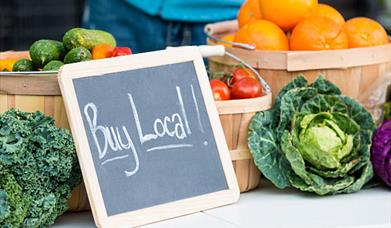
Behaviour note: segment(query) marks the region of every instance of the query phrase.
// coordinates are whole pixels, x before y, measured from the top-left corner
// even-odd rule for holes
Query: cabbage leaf
[[[276,98],[274,106],[271,110],[259,112],[254,116],[249,125],[248,145],[253,156],[255,163],[265,177],[271,181],[277,188],[294,187],[304,191],[314,192],[320,195],[357,192],[374,175],[369,155],[372,134],[375,128],[371,115],[356,101],[343,95],[337,86],[320,76],[310,86],[303,76],[299,76],[281,90]]]

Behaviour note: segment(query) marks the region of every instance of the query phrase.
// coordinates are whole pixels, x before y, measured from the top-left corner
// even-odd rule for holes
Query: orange
[[[362,17],[357,17],[359,18],[354,18],[347,21],[344,26],[344,30],[348,37],[349,44],[349,48],[365,47],[372,46],[383,45],[389,42],[385,29],[377,22],[371,19]]]
[[[348,39],[346,35],[343,30],[343,27],[330,18],[324,17],[311,17],[300,22],[294,29],[291,35],[290,40],[290,44],[291,50],[322,50],[343,49],[348,48]]]
[[[106,44],[102,43],[104,44],[99,44],[95,46],[92,50],[92,59],[97,60],[95,59],[100,59],[107,58],[112,56],[112,53],[114,49],[114,47],[108,44]]]
[[[4,59],[0,60],[0,72],[5,71],[11,72],[13,69],[13,67],[14,63],[18,60],[14,59]]]
[[[226,35],[221,38],[223,40],[233,42],[235,37],[235,34],[229,34],[231,35]],[[224,45],[225,46],[230,47],[233,45],[226,43],[222,42],[218,42],[218,44]]]
[[[283,30],[282,30],[275,24],[269,21],[265,20],[256,20],[239,29],[236,35],[234,40],[235,42],[244,43],[256,46],[256,49],[261,50],[289,50],[289,42]]]
[[[344,25],[345,21],[344,17],[334,8],[326,4],[318,4],[318,5],[314,7],[310,15],[311,17],[314,16],[322,16],[327,17],[334,20],[336,22],[341,25]]]
[[[283,30],[288,31],[294,28],[300,21],[309,16],[313,8],[318,4],[318,0],[261,0],[260,3],[261,11],[263,18],[271,21],[280,26]]]
[[[260,0],[247,0],[241,7],[238,13],[237,19],[238,19],[239,28],[253,21],[260,19],[262,19],[262,17],[260,9],[260,4],[259,6]]]

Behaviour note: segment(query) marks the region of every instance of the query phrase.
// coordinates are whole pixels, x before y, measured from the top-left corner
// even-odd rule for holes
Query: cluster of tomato
[[[114,57],[127,55],[131,55],[132,54],[132,50],[130,48],[126,47],[114,47],[108,44],[98,44],[100,45],[96,45],[92,50],[92,59],[100,59]]]
[[[217,101],[227,100],[234,99],[244,99],[260,97],[263,93],[263,89],[255,74],[247,68],[241,67],[237,67],[234,71],[229,73],[218,79],[214,79],[210,80],[210,84],[214,98]]]

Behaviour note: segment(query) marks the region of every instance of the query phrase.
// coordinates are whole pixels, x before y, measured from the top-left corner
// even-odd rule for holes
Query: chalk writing
[[[91,134],[97,150],[99,159],[101,160],[101,165],[106,165],[109,163],[125,159],[133,159],[135,164],[134,168],[125,171],[125,175],[130,177],[138,172],[140,166],[139,155],[134,144],[127,127],[123,125],[119,126],[104,125],[98,124],[98,107],[93,103],[89,103],[84,106],[84,114],[88,124],[88,129]],[[188,120],[187,113],[180,86],[176,86],[176,93],[179,106],[179,110],[169,115],[159,117],[150,122],[152,126],[153,132],[147,132],[145,126],[148,122],[140,120],[139,112],[134,98],[131,93],[127,94],[131,111],[137,132],[138,140],[141,145],[153,141],[168,137],[176,139],[177,143],[161,145],[144,149],[147,152],[193,147],[193,144],[185,143],[181,142],[192,134],[192,130]],[[198,125],[201,132],[204,132],[198,106],[197,100],[194,93],[193,85],[190,85],[190,88],[198,121]],[[202,143],[206,146],[207,142]]]

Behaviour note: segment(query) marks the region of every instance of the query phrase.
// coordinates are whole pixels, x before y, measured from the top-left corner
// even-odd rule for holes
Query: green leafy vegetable
[[[391,101],[386,103],[385,102],[384,111],[384,120],[386,120],[391,119]]]
[[[366,182],[373,176],[373,171],[369,156],[369,151],[372,135],[375,128],[371,115],[358,103],[352,99],[341,95],[339,88],[322,77],[318,77],[313,84],[309,85],[303,76],[300,76],[284,87],[276,98],[274,106],[271,110],[263,111],[256,114],[250,122],[248,141],[249,147],[257,166],[263,174],[267,178],[278,188],[283,188],[291,186],[304,191],[314,192],[320,195],[355,192],[361,189]]]
[[[81,177],[74,146],[71,136],[67,131],[56,127],[52,118],[46,117],[40,112],[31,113],[21,112],[14,109],[6,112],[0,115],[0,227],[44,227],[53,223],[57,217],[67,210],[67,201],[71,195],[71,190],[80,183]]]

